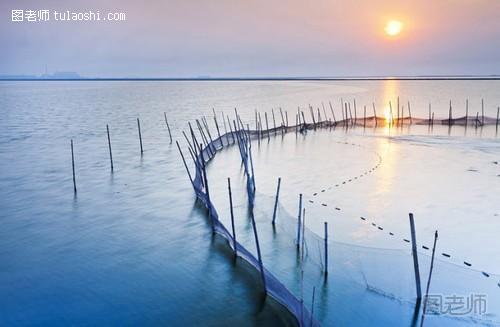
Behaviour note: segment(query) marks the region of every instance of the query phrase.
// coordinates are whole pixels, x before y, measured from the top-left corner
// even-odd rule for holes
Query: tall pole
[[[324,241],[325,259],[325,275],[329,274],[328,273],[328,223],[326,222],[324,222]]]
[[[73,140],[71,138],[71,148],[72,166],[72,175],[74,188],[74,192],[76,195],[77,191],[76,184],[75,171],[74,154],[73,144]]]
[[[301,194],[299,194],[299,206],[298,215],[297,239],[296,243],[297,247],[297,249],[300,249],[300,241],[301,223],[302,205],[302,199],[303,195]]]
[[[113,162],[112,151],[110,139],[109,127],[107,123],[106,127],[107,131],[107,135],[109,151],[110,158],[111,170],[113,173],[114,167]]]
[[[424,323],[424,321],[426,310],[427,303],[428,299],[428,295],[430,287],[431,280],[434,262],[435,254],[436,244],[438,237],[438,233],[436,230],[435,234],[433,247],[431,261],[430,270],[426,288],[426,294],[424,299],[422,315],[420,327],[422,327]]]
[[[172,142],[172,137],[171,132],[168,121],[166,114],[166,112],[164,112],[164,117],[166,125],[168,130],[170,141],[171,144]]]
[[[229,198],[230,206],[231,224],[232,230],[233,246],[235,253],[236,256],[237,254],[237,245],[235,228],[234,217],[233,206],[232,195],[230,178],[228,178],[228,186]]]
[[[418,260],[417,249],[416,235],[414,221],[413,213],[409,213],[409,217],[411,233],[412,245],[412,252],[414,267],[415,275],[416,287],[417,297],[417,301],[421,301],[421,286]]]
[[[143,154],[143,149],[142,138],[140,124],[139,118],[137,118],[138,131],[140,143],[141,155]]]
[[[272,223],[273,225],[275,224],[277,208],[279,197],[280,187],[281,181],[281,177],[279,177],[278,180],[277,190],[276,193],[274,206],[273,215]]]

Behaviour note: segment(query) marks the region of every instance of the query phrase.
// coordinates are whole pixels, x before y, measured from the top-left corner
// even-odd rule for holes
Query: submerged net
[[[280,250],[295,251],[303,256],[302,264],[308,267],[315,266],[317,270],[353,282],[378,296],[411,306],[417,306],[415,274],[411,250],[372,248],[337,242],[330,238],[326,244],[324,237],[316,234],[304,226],[298,227],[298,217],[290,214],[280,205],[278,209],[277,222],[272,232],[280,234],[282,240],[279,244]],[[228,132],[214,139],[205,137],[204,146],[197,151],[195,146],[190,144],[190,151],[196,167],[196,173],[192,181],[195,193],[208,210],[214,231],[225,238],[232,249],[262,274],[265,291],[283,305],[294,315],[301,326],[309,325],[314,326],[320,325],[312,313],[315,302],[305,301],[302,292],[298,293],[296,285],[291,285],[295,292],[290,291],[276,276],[284,276],[283,271],[271,262],[272,270],[262,264],[260,248],[256,256],[242,244],[234,240],[232,235],[221,221],[213,204],[210,200],[208,182],[204,172],[205,164],[211,160],[219,150],[230,145],[239,145],[247,179],[247,190],[250,208],[253,208],[257,196],[259,204],[255,208],[255,218],[264,229],[269,227],[269,212],[272,212],[273,199],[256,193],[251,154],[251,140],[267,138],[274,134],[305,132],[309,129],[330,128],[349,121],[326,121],[310,124],[304,123],[289,127],[282,126],[263,130],[257,121],[257,130],[241,129]],[[426,319],[453,319],[462,321],[486,324],[500,324],[500,276],[486,273],[451,263],[436,256],[426,311]],[[421,281],[422,295],[425,295],[431,262],[430,249],[419,249],[418,254]],[[353,124],[368,125],[367,120],[376,125],[378,118],[354,119]],[[413,118],[411,123],[427,124],[429,120]],[[461,123],[461,119],[447,120],[448,124]],[[293,268],[303,270],[305,266],[298,266]],[[328,263],[325,261],[328,252]],[[468,121],[464,117],[463,124]],[[405,122],[407,117],[400,121]]]

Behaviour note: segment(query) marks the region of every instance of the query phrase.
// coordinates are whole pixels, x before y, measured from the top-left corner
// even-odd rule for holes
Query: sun
[[[401,32],[403,28],[403,25],[401,21],[395,20],[391,20],[389,21],[388,21],[384,29],[386,34],[393,37],[399,35]]]

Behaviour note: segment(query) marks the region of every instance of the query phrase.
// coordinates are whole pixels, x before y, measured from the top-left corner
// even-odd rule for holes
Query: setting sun
[[[403,26],[402,22],[395,20],[390,20],[392,21],[388,21],[384,29],[386,34],[390,36],[396,36],[400,34],[402,30]]]

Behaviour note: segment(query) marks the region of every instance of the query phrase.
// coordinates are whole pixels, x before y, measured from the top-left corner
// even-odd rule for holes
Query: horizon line
[[[288,77],[278,76],[274,77],[270,76],[262,76],[250,77],[246,76],[234,77],[213,77],[209,76],[187,77],[79,77],[57,78],[51,78],[28,75],[0,75],[0,81],[351,81],[362,81],[395,80],[500,80],[500,75],[494,74],[489,75],[405,75],[383,76],[304,76],[294,76]]]

